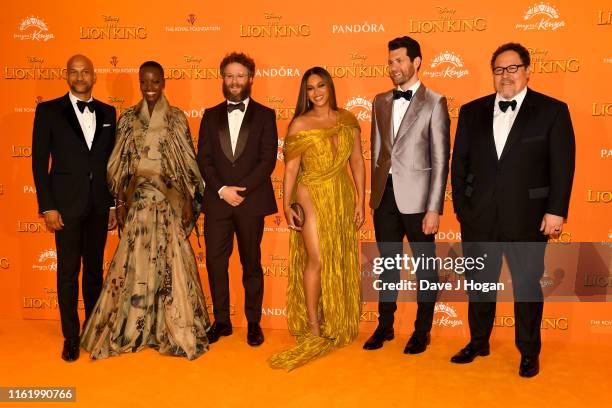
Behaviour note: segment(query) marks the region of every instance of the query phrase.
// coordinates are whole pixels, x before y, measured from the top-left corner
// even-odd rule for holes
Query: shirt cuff
[[[224,198],[221,196],[221,192],[225,187],[226,189],[226,186],[222,186],[218,191],[219,198],[222,199]]]

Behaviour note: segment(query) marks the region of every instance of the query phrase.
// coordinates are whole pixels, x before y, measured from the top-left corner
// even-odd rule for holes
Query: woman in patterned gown
[[[122,236],[107,274],[100,297],[83,333],[81,344],[96,359],[117,355],[123,352],[135,352],[147,347],[155,348],[161,353],[195,359],[208,349],[207,331],[210,326],[194,254],[188,238],[199,213],[203,182],[196,163],[193,145],[186,117],[180,109],[170,106],[164,95],[164,75],[162,66],[153,61],[147,61],[140,67],[139,78],[143,98],[137,105],[126,110],[119,119],[115,146],[108,164],[109,189],[116,198],[118,223]]]
[[[337,107],[334,86],[329,74],[324,68],[314,67],[305,72],[302,80],[295,114],[285,139],[284,212],[290,229],[289,274],[287,293],[288,330],[297,338],[297,346],[276,354],[269,360],[273,368],[293,369],[325,354],[335,348],[347,345],[357,336],[361,305],[357,231],[364,223],[365,168],[361,148],[360,130],[356,118],[349,112]],[[296,201],[304,209],[303,227],[297,227],[298,214],[289,206]],[[347,163],[350,167],[353,180],[348,176]]]

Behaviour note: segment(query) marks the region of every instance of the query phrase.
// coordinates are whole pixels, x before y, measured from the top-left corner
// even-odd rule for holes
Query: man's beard
[[[252,85],[250,81],[247,82],[242,88],[238,95],[233,95],[230,90],[228,86],[224,83],[222,83],[222,88],[223,94],[226,99],[231,102],[240,102],[244,100],[248,97],[250,97]]]

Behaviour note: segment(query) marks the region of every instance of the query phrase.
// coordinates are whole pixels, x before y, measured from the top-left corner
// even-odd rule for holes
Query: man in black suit
[[[261,318],[264,282],[260,246],[263,234],[265,216],[278,211],[270,176],[276,163],[278,141],[277,137],[276,116],[273,110],[254,101],[250,96],[255,70],[255,62],[243,53],[233,53],[226,56],[219,65],[223,79],[223,91],[226,101],[205,111],[200,127],[197,161],[206,184],[203,199],[203,211],[205,215],[204,233],[206,249],[206,263],[213,304],[215,320],[208,334],[209,343],[214,343],[221,337],[233,334],[229,313],[230,304],[228,264],[233,248],[234,233],[236,235],[243,272],[243,285],[245,289],[245,312],[248,322],[247,343],[252,346],[263,344],[264,338],[259,322]]]
[[[57,277],[57,289],[63,335],[65,339],[61,357],[66,361],[75,361],[79,356],[79,338],[80,324],[77,310],[79,293],[78,276],[83,262],[82,288],[86,321],[93,310],[101,291],[103,275],[103,257],[107,231],[116,226],[112,197],[107,188],[106,172],[108,159],[114,146],[116,113],[113,107],[92,98],[92,91],[96,78],[92,62],[84,55],[75,55],[67,61],[67,80],[70,90],[65,96],[38,105],[35,114],[32,147],[32,169],[37,192],[39,211],[43,216],[48,230],[55,233],[58,266]]]
[[[530,58],[528,50],[520,44],[510,43],[500,46],[493,54],[491,65],[496,93],[471,102],[461,107],[455,140],[451,169],[454,208],[461,225],[464,256],[477,257],[487,254],[486,268],[466,274],[466,279],[484,282],[498,282],[504,253],[506,257],[512,277],[515,300],[515,342],[522,356],[518,374],[524,377],[531,377],[539,373],[539,355],[541,347],[540,329],[543,307],[540,280],[544,271],[544,252],[548,236],[558,236],[562,231],[564,220],[567,216],[575,164],[575,147],[574,134],[568,107],[562,102],[527,88],[530,72]],[[470,343],[450,360],[455,363],[471,363],[475,357],[489,355],[489,340],[495,316],[495,292],[488,294],[469,291],[470,300],[468,316],[471,338]]]

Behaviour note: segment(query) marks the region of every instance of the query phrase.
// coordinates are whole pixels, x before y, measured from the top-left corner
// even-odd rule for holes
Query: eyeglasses
[[[495,67],[493,70],[493,74],[498,75],[502,75],[505,71],[509,73],[514,73],[518,71],[519,67],[523,67],[526,65],[524,64],[515,64],[504,67]]]
[[[244,73],[241,73],[237,74],[226,74],[222,76],[227,80],[232,80],[236,79],[241,80],[247,77],[249,75]]]

